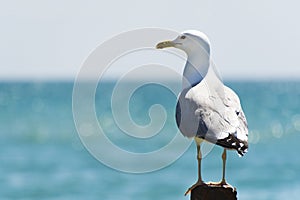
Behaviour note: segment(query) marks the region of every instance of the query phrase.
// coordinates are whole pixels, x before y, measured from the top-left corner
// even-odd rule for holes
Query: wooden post
[[[211,184],[205,184],[194,188],[191,192],[191,200],[237,200],[237,193],[236,188],[220,186]]]

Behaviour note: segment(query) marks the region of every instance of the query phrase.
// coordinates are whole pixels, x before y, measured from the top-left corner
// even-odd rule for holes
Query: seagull
[[[182,33],[172,41],[164,41],[157,44],[155,48],[160,49],[170,47],[174,47],[185,52],[187,56],[187,60],[184,68],[182,80],[182,90],[179,95],[176,110],[176,122],[180,131],[185,137],[194,138],[197,148],[198,172],[198,181],[186,191],[185,196],[198,186],[205,185],[201,176],[201,163],[202,157],[200,144],[205,141],[218,145],[224,148],[222,155],[223,166],[222,169],[222,178],[220,182],[211,184],[219,186],[230,186],[225,179],[225,173],[227,150],[236,150],[241,157],[247,152],[248,146],[248,127],[246,118],[242,109],[238,95],[231,89],[223,84],[218,74],[214,69],[210,51],[210,43],[208,37],[202,32],[194,30],[190,30]]]

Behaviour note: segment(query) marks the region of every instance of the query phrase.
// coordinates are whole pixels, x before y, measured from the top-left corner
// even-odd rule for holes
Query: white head
[[[172,41],[167,41],[161,42],[157,44],[156,48],[161,49],[169,47],[174,47],[183,50],[188,56],[186,64],[183,73],[183,87],[186,88],[198,84],[206,75],[208,71],[210,64],[210,43],[207,36],[203,33],[199,31],[194,30],[190,30],[182,33],[176,38]]]
[[[170,47],[174,47],[182,50],[187,53],[188,56],[190,56],[195,52],[197,52],[202,51],[202,52],[207,54],[208,56],[210,53],[210,43],[208,37],[203,33],[199,31],[193,30],[187,30],[189,31],[185,31],[172,41],[165,41],[158,44],[157,44],[156,48],[160,49]]]

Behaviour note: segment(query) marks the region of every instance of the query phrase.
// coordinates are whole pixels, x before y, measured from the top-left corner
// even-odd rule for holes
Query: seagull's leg
[[[201,151],[200,144],[197,143],[197,154],[198,168],[198,179],[197,183],[203,183],[201,173],[201,167],[202,155]]]
[[[222,159],[223,163],[222,170],[222,179],[221,181],[216,183],[212,182],[209,183],[209,185],[220,186],[226,187],[230,187],[234,188],[226,182],[225,178],[226,162],[227,156],[227,152],[225,148],[222,154]]]
[[[201,165],[202,155],[200,145],[202,141],[202,139],[195,139],[197,147],[197,152],[198,168],[198,181],[185,192],[185,195],[189,194],[193,189],[200,185],[204,184],[203,180],[202,182],[201,169]]]
[[[227,185],[225,178],[225,173],[226,163],[227,153],[225,147],[222,155],[223,164],[223,168],[222,171],[223,171],[222,175],[222,179],[220,184],[223,185]]]

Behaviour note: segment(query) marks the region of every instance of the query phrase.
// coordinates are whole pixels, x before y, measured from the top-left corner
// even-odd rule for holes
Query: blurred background
[[[0,112],[0,199],[190,199],[182,196],[186,189],[196,181],[196,149],[194,143],[184,155],[170,166],[158,171],[145,174],[130,174],[122,173],[105,166],[92,157],[81,143],[74,124],[72,113],[72,94],[73,84],[83,62],[96,47],[113,36],[125,31],[146,27],[158,27],[171,29],[180,32],[190,29],[200,30],[206,33],[210,39],[213,59],[225,83],[234,89],[240,97],[249,125],[249,153],[241,159],[233,151],[229,154],[227,172],[228,182],[237,188],[239,199],[280,199],[288,197],[297,199],[300,193],[300,177],[298,172],[300,167],[299,149],[300,131],[300,61],[297,56],[300,51],[300,29],[298,25],[300,3],[290,0],[283,2],[269,0],[245,2],[234,0],[223,2],[201,1],[184,1],[164,2],[155,0],[146,2],[136,1],[111,2],[91,1],[56,1],[13,0],[0,2]],[[133,120],[142,125],[149,123],[148,109],[150,105],[157,103],[164,105],[168,116],[164,129],[159,133],[170,139],[176,130],[174,118],[174,110],[176,103],[176,95],[154,85],[139,90],[133,98],[131,109]],[[113,73],[97,88],[95,101],[98,120],[110,134],[111,140],[124,148],[141,152],[154,149],[145,141],[132,141],[128,138],[123,138],[122,133],[113,120],[109,102],[116,79],[120,73],[117,66]],[[203,174],[205,181],[218,181],[221,177],[221,148],[216,148],[203,160]],[[156,71],[138,78],[150,80],[156,76]],[[180,80],[170,80],[170,84],[180,84]]]

